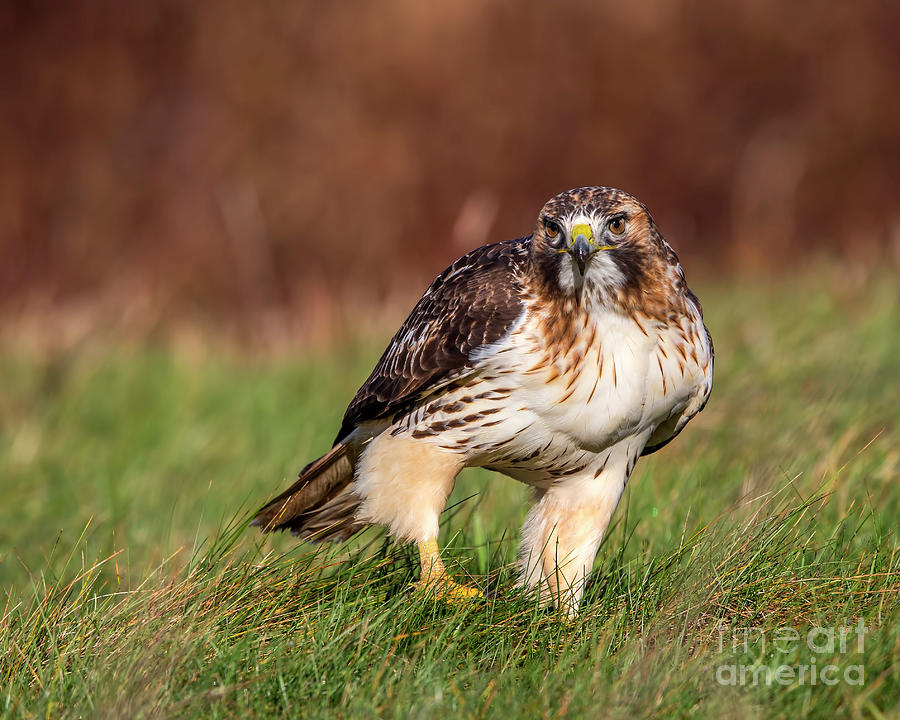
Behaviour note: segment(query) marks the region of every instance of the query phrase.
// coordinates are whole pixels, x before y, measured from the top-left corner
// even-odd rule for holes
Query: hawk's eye
[[[548,238],[553,239],[559,235],[561,231],[559,224],[552,220],[545,218],[543,220],[544,223],[545,233]]]
[[[625,230],[626,223],[624,218],[619,217],[611,219],[607,224],[607,227],[611,234],[618,236],[623,234]]]

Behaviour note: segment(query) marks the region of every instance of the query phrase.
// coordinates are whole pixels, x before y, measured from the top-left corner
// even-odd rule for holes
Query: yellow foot
[[[478,589],[459,584],[452,580],[447,573],[440,558],[436,540],[432,539],[418,544],[421,564],[421,580],[413,586],[416,590],[425,591],[432,594],[437,598],[450,602],[461,602],[484,597],[483,593]]]
[[[421,592],[426,592],[438,599],[453,603],[466,601],[484,597],[484,595],[479,589],[460,584],[448,578],[436,579],[428,579],[421,580],[414,585],[415,590]]]

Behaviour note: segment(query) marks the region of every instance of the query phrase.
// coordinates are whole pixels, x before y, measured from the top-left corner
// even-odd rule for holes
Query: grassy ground
[[[0,715],[7,717],[467,717],[646,716],[897,717],[900,694],[900,560],[896,530],[900,516],[900,300],[897,277],[858,277],[825,270],[794,283],[699,284],[718,352],[716,386],[708,408],[673,445],[640,463],[599,555],[582,615],[571,622],[538,607],[514,588],[515,540],[527,507],[527,492],[509,479],[473,470],[462,475],[445,516],[443,541],[453,572],[499,594],[493,601],[449,607],[406,592],[417,573],[413,555],[371,530],[350,546],[315,550],[286,538],[263,539],[242,526],[258,503],[289,481],[298,467],[327,448],[344,406],[381,348],[368,342],[325,357],[253,360],[225,353],[199,357],[155,348],[127,349],[101,340],[48,358],[8,343],[0,349]],[[806,669],[805,681],[765,684],[740,670],[758,666]],[[831,666],[835,684],[811,680],[811,669]],[[828,630],[855,629],[829,648]],[[861,648],[856,633],[860,619],[867,629]]]

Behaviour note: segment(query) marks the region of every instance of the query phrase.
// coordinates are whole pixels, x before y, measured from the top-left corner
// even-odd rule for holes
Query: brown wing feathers
[[[518,239],[481,247],[462,257],[441,273],[419,301],[391,341],[372,373],[348,406],[337,440],[341,440],[363,421],[387,416],[408,410],[425,390],[469,369],[471,352],[503,337],[522,310],[517,277],[524,264],[531,262],[526,239]]]
[[[267,531],[289,529],[302,537],[315,540],[344,539],[361,527],[353,521],[359,499],[351,492],[353,472],[348,437],[360,423],[409,411],[424,392],[450,381],[470,368],[470,354],[478,348],[501,339],[522,311],[518,278],[530,256],[526,238],[481,247],[465,255],[444,271],[427,290],[393,338],[372,373],[350,402],[332,451],[305,467],[293,485],[262,508],[251,523]]]

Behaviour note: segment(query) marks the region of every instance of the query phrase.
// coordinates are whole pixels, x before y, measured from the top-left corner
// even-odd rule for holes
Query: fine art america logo
[[[832,662],[838,655],[857,654],[861,656],[864,651],[864,637],[868,630],[861,618],[855,626],[829,627],[815,627],[805,632],[786,626],[768,630],[760,627],[734,627],[723,622],[719,624],[718,644],[719,652],[734,654],[734,662],[718,666],[715,673],[716,681],[723,685],[835,685],[841,682],[851,685],[864,686],[864,666],[860,664],[837,665]],[[805,656],[804,647],[812,653],[809,657],[794,664],[765,664],[765,657]],[[748,663],[741,661],[751,652],[758,660]]]

